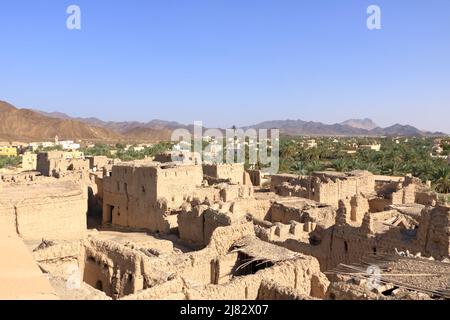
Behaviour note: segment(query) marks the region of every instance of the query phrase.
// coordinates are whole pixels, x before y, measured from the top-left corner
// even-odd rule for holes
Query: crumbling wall
[[[272,200],[267,198],[260,198],[250,197],[252,198],[238,199],[233,199],[233,212],[239,213],[243,215],[248,214],[255,218],[263,220],[268,219],[269,217],[272,204]]]
[[[222,201],[227,202],[233,201],[233,200],[241,198],[241,199],[245,199],[249,198],[253,196],[253,186],[251,185],[237,185],[230,184],[222,186],[224,187],[220,189],[220,196],[222,200]]]
[[[415,200],[416,188],[415,184],[408,184],[410,185],[403,186],[399,185],[397,191],[394,192],[390,195],[387,198],[391,200],[390,204],[394,205],[403,204],[410,204],[415,203]]]
[[[15,184],[6,187],[0,196],[0,212],[7,217],[10,224],[10,228],[15,230],[23,239],[40,239],[44,238],[57,239],[66,239],[83,237],[87,227],[86,223],[87,205],[87,192],[77,183],[70,181],[49,180],[45,179],[43,182],[35,183],[29,185]]]
[[[101,214],[103,206],[103,178],[94,173],[90,173],[88,182],[87,186],[88,192],[88,203],[89,213],[94,214]]]
[[[168,281],[164,283],[145,290],[141,291],[137,293],[128,295],[120,299],[122,300],[159,300],[163,299],[168,300],[185,300],[186,297],[183,291],[185,287],[185,283],[182,277],[175,277],[177,278]]]
[[[363,194],[372,194],[375,190],[375,179],[374,175],[367,171],[354,171],[347,173],[321,172],[315,172],[310,176],[300,176],[284,174],[271,176],[271,191],[283,196],[292,196],[305,198],[333,206],[337,208],[339,200],[349,198],[349,199],[356,195]]]
[[[290,200],[282,200],[274,202],[270,210],[270,216],[268,220],[272,222],[280,222],[284,224],[290,224],[292,220],[302,223],[312,222],[327,227],[334,223],[335,215],[335,210],[330,206],[322,205],[309,200],[298,198],[294,198]]]
[[[121,226],[147,229],[152,231],[169,232],[172,228],[171,221],[177,219],[169,216],[171,209],[178,209],[191,196],[202,181],[202,172],[200,166],[179,166],[162,168],[154,164],[150,165],[124,164],[113,166],[112,175],[104,178],[103,185],[104,192],[103,197],[103,222]]]
[[[35,171],[31,172],[23,172],[12,174],[0,174],[0,187],[5,186],[6,186],[10,183],[15,183],[32,182],[37,180],[40,173]]]
[[[42,175],[47,176],[59,178],[67,174],[68,171],[89,171],[89,161],[84,159],[83,157],[75,158],[73,157],[73,153],[62,152],[58,151],[53,151],[51,152],[42,152],[37,155],[37,169]]]
[[[105,156],[87,156],[86,158],[89,162],[89,168],[92,170],[100,171],[101,170],[109,164],[110,164],[114,161]]]
[[[368,199],[361,194],[356,194],[358,195],[353,196],[350,201],[351,209],[351,220],[358,223],[361,223],[364,217],[364,215],[370,211],[370,208]]]
[[[303,293],[299,290],[286,286],[282,286],[272,280],[262,280],[258,293],[257,300],[310,300],[315,299],[310,296]]]
[[[424,253],[431,255],[436,258],[448,257],[450,253],[450,206],[437,205],[436,207],[426,207],[422,212],[419,224],[418,240],[424,247]]]
[[[244,174],[245,172],[243,163],[234,163],[232,164],[225,163],[221,164],[203,164],[203,174],[212,178],[229,180],[232,184],[244,184]]]
[[[210,208],[205,205],[199,205],[192,208],[189,206],[185,206],[180,214],[178,214],[178,227],[180,239],[186,242],[201,245],[206,245],[205,239],[204,226],[205,223],[204,212]]]
[[[221,275],[223,280],[226,275],[226,271],[224,268],[230,260],[225,257],[229,254],[229,250],[236,241],[246,236],[254,236],[253,223],[243,223],[224,227],[219,227],[213,231],[209,244],[202,250],[164,259],[146,259],[143,263],[143,268],[144,278],[155,278],[155,274],[161,279],[173,278],[179,276],[196,285],[201,286],[217,282],[217,275]],[[217,260],[223,262],[218,264]]]
[[[305,256],[296,260],[281,262],[270,268],[261,270],[254,274],[236,278],[229,282],[219,285],[208,285],[202,290],[197,290],[193,289],[187,290],[187,298],[195,300],[256,300],[260,295],[260,288],[263,281],[276,281],[278,285],[293,288],[298,294],[309,295],[320,298],[324,296],[330,282],[326,278],[320,271],[318,262],[315,258]]]
[[[28,152],[22,155],[22,169],[28,171],[33,171],[37,170],[37,154]]]
[[[415,201],[413,202],[427,206],[435,204],[438,200],[438,196],[435,192],[429,191],[417,191],[415,195]]]
[[[312,184],[312,176],[301,176],[289,174],[279,174],[277,175],[272,175],[270,179],[271,183],[271,191],[281,196],[288,197],[292,196],[310,199],[313,199],[314,193],[314,188]]]
[[[212,186],[201,186],[196,188],[193,192],[191,197],[188,197],[188,201],[193,200],[197,198],[200,202],[203,201],[215,202],[219,201],[223,201],[222,194],[221,196],[222,188],[220,185],[216,185]]]
[[[369,200],[369,208],[370,212],[381,212],[385,210],[390,204],[391,206],[391,201],[388,199],[383,198],[379,197],[374,197],[370,199]]]
[[[218,210],[213,208],[208,208],[204,213],[204,242],[209,243],[214,231],[219,227],[230,226],[236,224],[246,223],[247,221],[245,216],[237,212],[227,211],[223,209]]]
[[[247,174],[248,173],[251,180],[253,186],[255,186],[260,187],[262,184],[262,175],[260,170],[246,170]]]
[[[166,198],[169,208],[181,207],[186,197],[192,195],[197,186],[201,186],[203,179],[202,166],[190,165],[183,165],[173,168],[161,169],[157,169],[157,198]]]
[[[111,241],[101,241],[91,238],[85,242],[85,266],[83,272],[83,281],[87,283],[93,287],[105,292],[109,296],[115,298],[134,293],[144,288],[144,279],[141,267],[142,255],[133,250],[118,244]]]
[[[349,199],[358,194],[369,194],[374,192],[375,188],[375,177],[369,172],[359,172],[349,173],[344,176],[338,176],[336,177],[315,173],[313,177],[313,187],[314,191],[312,199],[318,202],[328,204],[337,207],[339,200],[349,198]]]

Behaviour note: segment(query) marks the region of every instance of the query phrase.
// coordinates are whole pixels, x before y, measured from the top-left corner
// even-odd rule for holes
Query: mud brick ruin
[[[331,172],[316,172],[308,176],[280,174],[269,176],[269,189],[257,169],[246,171],[243,164],[190,164],[183,161],[174,163],[164,154],[152,160],[121,162],[103,157],[84,157],[81,153],[49,152],[38,154],[35,160],[30,155],[23,172],[0,176],[0,248],[2,252],[15,252],[22,271],[31,275],[18,290],[3,289],[11,285],[11,279],[0,277],[0,298],[99,299],[226,299],[277,299],[298,300],[321,299],[441,299],[450,297],[450,290],[441,284],[450,281],[450,205],[438,201],[438,196],[417,178],[377,176],[365,171],[341,173]],[[365,272],[368,264],[382,269],[381,282],[377,288],[367,287],[371,276]],[[0,265],[0,275],[12,274],[19,266],[13,262]]]

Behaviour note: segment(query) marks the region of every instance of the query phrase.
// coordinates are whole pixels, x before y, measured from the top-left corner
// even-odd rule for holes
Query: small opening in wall
[[[347,241],[344,241],[345,252],[348,252],[348,245]]]
[[[315,235],[311,235],[309,239],[309,243],[314,246],[320,245],[321,243],[321,239],[320,239]]]
[[[101,280],[99,280],[96,282],[96,286],[95,286],[97,290],[103,291],[103,284]]]
[[[106,221],[104,222],[108,223],[112,223],[112,216],[114,208],[114,206],[108,205],[106,205]]]
[[[386,290],[382,292],[382,295],[387,296],[391,296],[394,290],[395,292],[395,290],[399,288],[397,287],[393,287],[393,288]]]
[[[273,266],[273,263],[269,261],[265,262],[265,261],[256,260],[253,258],[245,254],[240,252],[238,255],[238,258],[232,272],[233,276],[240,276],[254,274],[260,270]]]

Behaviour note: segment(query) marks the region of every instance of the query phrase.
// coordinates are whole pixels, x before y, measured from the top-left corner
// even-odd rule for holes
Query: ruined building
[[[50,152],[42,152],[37,155],[37,169],[42,175],[47,176],[54,177],[58,178],[72,171],[89,171],[89,160],[85,159],[83,154],[79,152],[72,152],[52,151]]]
[[[23,240],[30,251],[25,259],[30,270],[43,270],[45,277],[36,276],[47,296],[71,299],[281,299],[298,300],[321,299],[432,299],[450,296],[443,285],[450,255],[450,206],[438,202],[436,195],[417,178],[376,176],[364,170],[346,173],[318,172],[309,176],[275,175],[270,177],[270,190],[263,188],[260,174],[255,170],[244,171],[244,164],[210,164],[198,165],[181,161],[176,163],[150,161],[116,162],[104,157],[77,158],[60,152],[40,154],[37,158],[38,172],[2,175],[0,181],[0,218],[3,222],[3,228],[19,242]],[[382,285],[374,289],[367,286],[367,276],[363,267],[369,261],[382,269]],[[413,275],[420,271],[425,278],[432,269],[439,275],[428,282]],[[385,274],[393,270],[409,272],[397,277]]]
[[[140,162],[123,163],[113,166],[111,174],[103,178],[103,222],[125,227],[139,228],[167,233],[172,229],[177,227],[177,215],[183,204],[195,201],[205,201],[216,202],[221,200],[226,201],[231,201],[238,198],[246,198],[252,195],[253,189],[247,180],[247,184],[244,184],[245,174],[241,164],[241,170],[235,169],[239,173],[232,176],[235,183],[225,184],[220,182],[214,185],[210,185],[204,180],[202,166],[164,163],[142,161]]]

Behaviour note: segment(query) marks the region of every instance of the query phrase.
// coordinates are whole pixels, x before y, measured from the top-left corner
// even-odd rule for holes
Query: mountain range
[[[69,118],[64,119],[53,117],[49,117],[30,109],[19,109],[6,102],[0,101],[0,140],[19,140],[23,141],[38,140],[53,138],[57,135],[64,138],[79,139],[113,140],[120,138],[120,135],[103,127],[92,126],[86,123]]]
[[[378,127],[371,119],[364,119],[360,120],[356,119],[352,119],[342,123],[330,124],[324,124],[320,122],[316,122],[299,120],[285,120],[267,121],[246,128],[264,129],[279,128],[281,134],[293,136],[303,135],[308,136],[411,136],[418,136],[422,137],[431,136],[445,136],[448,134],[441,132],[432,132],[419,130],[414,126],[397,124],[384,128]],[[363,127],[370,127],[373,129],[367,129]]]
[[[72,117],[66,114],[58,112],[46,112],[29,109],[19,109],[4,101],[0,101],[0,140],[22,140],[26,141],[48,139],[53,139],[56,135],[61,139],[83,139],[97,141],[141,141],[152,142],[170,140],[173,129],[184,128],[192,131],[193,126],[170,121],[154,120],[145,123],[136,121],[120,122],[105,121],[95,118],[82,118]],[[370,119],[351,119],[341,123],[331,124],[299,120],[280,120],[268,121],[243,128],[246,129],[250,128],[259,129],[280,129],[280,134],[294,136],[300,135],[317,136],[442,136],[447,134],[440,132],[433,132],[423,131],[409,125],[396,124],[386,128],[379,127]]]

